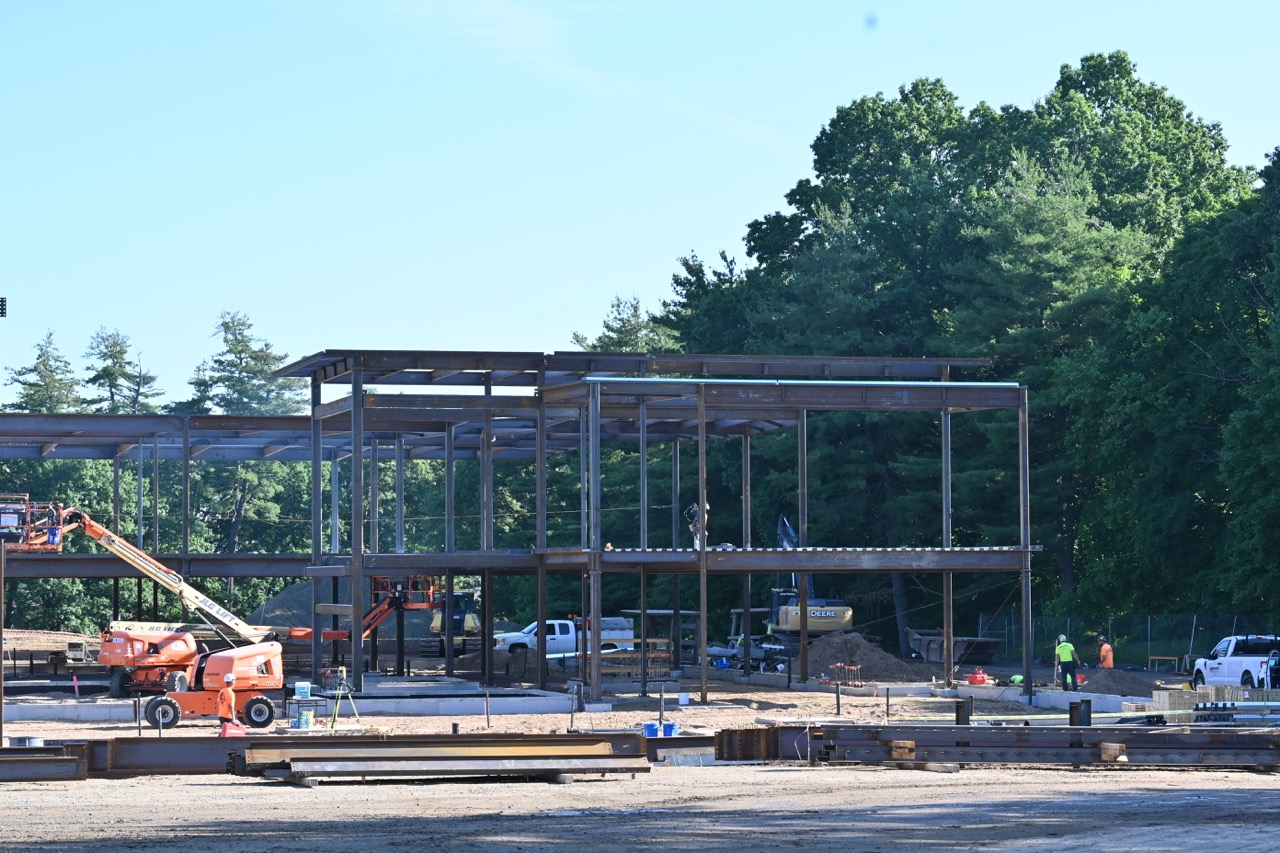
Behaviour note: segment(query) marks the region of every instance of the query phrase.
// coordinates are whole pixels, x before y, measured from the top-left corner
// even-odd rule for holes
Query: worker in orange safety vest
[[[1098,637],[1099,651],[1099,668],[1110,669],[1114,667],[1113,650],[1106,637],[1101,635]]]
[[[216,703],[217,715],[221,723],[229,723],[234,722],[235,714],[235,693],[233,687],[235,680],[234,674],[228,672],[224,678],[224,686],[218,693]]]

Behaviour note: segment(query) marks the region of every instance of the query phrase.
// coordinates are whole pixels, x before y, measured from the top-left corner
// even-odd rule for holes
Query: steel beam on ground
[[[72,756],[58,755],[40,756],[42,755],[6,756],[0,753],[0,782],[72,781],[86,778],[86,767],[82,760]]]
[[[791,728],[789,734],[781,728],[763,744],[752,738],[750,730],[740,737],[726,731],[717,736],[717,757],[791,760],[804,754],[821,763],[864,763],[901,762],[969,764],[996,763],[1067,764],[1074,765],[1123,763],[1134,766],[1227,767],[1272,770],[1280,766],[1280,731],[1221,727],[1071,726],[916,726],[908,724],[858,725],[829,724],[807,729]]]

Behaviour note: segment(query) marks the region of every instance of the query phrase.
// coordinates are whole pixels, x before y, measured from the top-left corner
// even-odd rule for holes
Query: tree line
[[[1277,607],[1264,595],[1277,543],[1274,478],[1280,447],[1266,426],[1280,371],[1276,332],[1279,153],[1260,171],[1228,165],[1223,129],[1194,115],[1165,88],[1142,80],[1127,54],[1115,52],[1063,66],[1050,93],[1031,107],[979,105],[964,111],[942,80],[922,80],[839,107],[812,143],[813,172],[785,194],[786,210],[763,214],[744,228],[749,265],[681,257],[669,301],[650,313],[634,299],[616,298],[598,336],[574,335],[578,348],[617,351],[900,357],[989,357],[992,367],[952,378],[1022,382],[1030,388],[1033,542],[1045,548],[1033,561],[1036,607],[1046,613],[1087,613],[1098,620],[1140,613],[1231,611],[1271,614]],[[809,545],[924,546],[941,545],[938,416],[824,413],[810,419]],[[279,463],[202,465],[193,485],[193,549],[308,550],[306,467]],[[101,330],[90,343],[91,375],[78,381],[48,336],[30,367],[9,370],[19,392],[14,411],[157,412],[155,379],[131,356],[126,336]],[[999,416],[953,419],[955,545],[1016,543],[1016,471]],[[223,348],[192,377],[189,398],[159,408],[173,413],[290,414],[304,411],[301,389],[269,377],[283,361],[238,313],[220,318]],[[820,577],[818,594],[851,601],[865,631],[894,637],[904,628],[940,625],[938,584],[925,576]],[[764,436],[753,445],[753,545],[768,545],[777,516],[796,507],[795,436]],[[111,478],[94,464],[6,462],[3,480],[11,490],[101,500]],[[497,468],[498,548],[532,544],[533,472],[506,462]],[[605,539],[634,540],[639,510],[632,449],[618,448],[606,458]],[[736,507],[741,488],[736,447],[711,450],[709,542],[738,542],[741,527]],[[423,462],[409,466],[406,513],[416,547],[436,551],[441,540],[440,466]],[[956,580],[959,632],[1016,603],[1013,583],[982,577]],[[577,462],[564,457],[549,472],[553,544],[577,544]],[[92,597],[43,603],[12,589],[6,621],[99,624]],[[511,577],[494,590],[497,611],[518,621],[533,616],[530,580]],[[651,459],[651,512],[671,513],[669,463],[660,449]],[[467,479],[479,475],[462,466],[459,548],[474,533]],[[714,607],[739,606],[740,586],[726,578],[711,590]],[[553,589],[553,609],[577,612],[576,583]],[[247,606],[272,588],[241,583],[229,604]],[[605,606],[634,607],[634,589],[613,583]],[[669,606],[670,579],[657,580],[652,606]],[[672,545],[664,524],[651,522],[653,546]],[[697,494],[687,463],[682,503]],[[763,603],[769,584],[757,584],[753,595]]]

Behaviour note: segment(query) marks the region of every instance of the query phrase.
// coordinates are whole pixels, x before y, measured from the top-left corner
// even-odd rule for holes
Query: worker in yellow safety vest
[[[1076,691],[1076,666],[1081,662],[1073,645],[1067,639],[1066,635],[1060,634],[1058,638],[1058,643],[1055,649],[1055,664],[1061,675],[1062,687],[1063,691]]]

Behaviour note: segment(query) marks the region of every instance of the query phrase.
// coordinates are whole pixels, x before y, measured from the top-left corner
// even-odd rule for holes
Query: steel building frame
[[[321,450],[325,437],[347,434],[352,449],[395,445],[395,457],[444,459],[447,515],[444,554],[381,553],[376,542],[366,545],[364,465],[353,465],[349,516],[351,603],[323,603],[318,587],[312,587],[316,636],[325,615],[363,612],[363,578],[370,573],[444,573],[451,589],[454,573],[482,573],[486,590],[495,572],[537,573],[539,625],[546,623],[546,573],[577,573],[590,590],[586,613],[599,613],[601,576],[606,573],[638,573],[643,596],[646,573],[697,574],[699,581],[699,649],[706,646],[707,577],[712,573],[809,572],[929,572],[942,574],[944,589],[944,660],[950,651],[953,572],[1019,572],[1023,582],[1024,631],[1030,614],[1030,532],[1027,388],[1016,383],[952,382],[951,369],[988,366],[985,359],[900,359],[593,353],[488,353],[327,349],[282,368],[276,375],[310,382],[313,447],[313,567],[335,560],[322,549]],[[807,547],[807,416],[810,411],[939,412],[942,436],[943,548],[813,549]],[[709,549],[703,535],[696,549],[648,549],[647,450],[655,442],[694,441],[698,449],[698,506],[707,506],[706,443],[710,439],[737,438],[743,442],[743,542],[750,543],[749,445],[751,436],[794,427],[798,437],[800,549]],[[1018,411],[1019,543],[987,548],[956,548],[951,545],[950,417],[956,413],[994,409]],[[605,442],[631,442],[639,447],[642,513],[637,548],[607,549],[601,539],[601,448]],[[493,462],[503,458],[534,460],[537,480],[536,540],[529,549],[499,551],[493,542]],[[549,454],[576,451],[581,455],[581,548],[547,547],[546,468]],[[452,463],[461,458],[478,459],[482,468],[480,550],[459,553],[453,538]],[[593,699],[600,695],[600,655],[590,655],[588,679]],[[350,392],[326,403],[322,391],[329,384]],[[700,667],[702,700],[708,698],[705,655]],[[809,677],[802,624],[801,679]],[[482,595],[486,632],[491,622],[491,600]],[[1024,670],[1030,670],[1030,648],[1024,643]],[[356,655],[355,683],[358,690],[363,676]],[[376,513],[376,489],[369,494],[371,512]],[[316,641],[312,656],[318,666],[321,646]],[[802,614],[805,606],[805,583],[800,584]]]
[[[303,417],[143,416],[0,414],[0,459],[110,459],[116,471],[113,520],[120,527],[120,465],[137,464],[140,520],[147,463],[157,501],[159,461],[182,463],[182,535],[179,553],[159,554],[158,520],[153,518],[150,544],[140,526],[138,545],[188,577],[350,577],[351,601],[340,602],[313,583],[313,628],[323,628],[326,617],[364,613],[369,576],[429,574],[482,576],[485,591],[496,574],[536,574],[539,623],[545,623],[547,574],[578,574],[587,584],[590,611],[598,612],[600,581],[604,574],[638,575],[642,599],[649,574],[698,575],[700,649],[706,646],[706,583],[711,574],[743,575],[745,599],[752,573],[934,572],[943,576],[945,660],[951,637],[951,583],[953,572],[1019,573],[1022,577],[1024,630],[1029,634],[1031,553],[1029,502],[1027,389],[1015,383],[953,382],[952,370],[987,367],[988,360],[558,352],[553,354],[437,351],[325,350],[283,367],[276,375],[308,380],[311,412]],[[750,445],[752,437],[785,429],[797,430],[799,549],[784,551],[754,548],[678,547],[681,524],[673,511],[671,548],[653,549],[648,509],[642,512],[635,547],[606,548],[601,541],[601,448],[612,441],[638,447],[641,505],[648,508],[647,453],[652,444],[690,442],[697,446],[699,505],[706,506],[706,445],[709,440],[736,439],[742,443],[743,544],[751,543]],[[941,418],[942,544],[940,548],[807,548],[807,419],[810,411],[938,412]],[[307,555],[192,554],[189,549],[190,463],[199,460],[311,461],[311,553]],[[950,417],[957,413],[994,409],[1018,411],[1019,541],[994,548],[951,547]],[[412,459],[441,460],[445,469],[445,539],[443,553],[406,553],[403,529],[403,464]],[[511,458],[537,466],[536,540],[517,550],[494,548],[493,465]],[[581,548],[547,547],[546,460],[561,452],[581,455]],[[111,556],[10,554],[7,577],[138,577],[136,570]],[[454,464],[465,459],[481,466],[481,536],[478,550],[458,551],[455,539]],[[375,460],[395,464],[395,548],[383,548],[365,514],[378,515],[379,490],[365,483],[365,466]],[[348,516],[323,502],[323,463],[359,458],[363,464],[352,465]],[[353,683],[362,688],[364,655],[352,653]],[[350,547],[343,552],[334,531],[346,521],[352,533]],[[589,673],[594,696],[600,691],[598,654]],[[807,678],[807,656],[801,643],[801,678]],[[323,539],[327,508],[331,530],[329,548]],[[313,647],[313,665],[320,666],[320,640]],[[1024,670],[1030,669],[1030,644],[1024,644]],[[676,452],[672,482],[680,481]],[[700,684],[706,701],[705,660]]]

